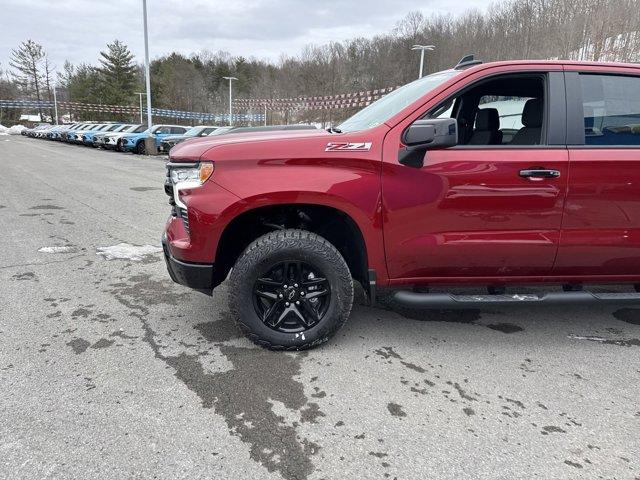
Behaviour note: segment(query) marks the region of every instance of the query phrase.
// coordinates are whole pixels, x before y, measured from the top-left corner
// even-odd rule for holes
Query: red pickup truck
[[[465,308],[497,303],[638,302],[640,286],[640,65],[549,61],[510,61],[484,64],[468,57],[452,69],[429,75],[395,90],[329,131],[284,131],[185,140],[170,151],[165,188],[173,208],[162,239],[169,272],[174,281],[209,294],[228,277],[230,310],[241,328],[252,341],[273,349],[304,349],[326,342],[348,318],[352,307],[355,281],[361,284],[372,303],[382,293],[398,305],[414,308]],[[487,294],[453,294],[442,286],[487,288]],[[584,288],[589,284],[624,284],[621,292]],[[532,284],[549,285],[540,293],[522,293],[517,287]]]

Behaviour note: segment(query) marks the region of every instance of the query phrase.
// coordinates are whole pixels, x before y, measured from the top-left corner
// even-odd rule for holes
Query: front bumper
[[[212,294],[213,286],[213,280],[214,264],[201,264],[189,263],[178,260],[171,255],[167,244],[166,237],[163,236],[162,242],[165,260],[170,277],[175,282],[210,295]]]

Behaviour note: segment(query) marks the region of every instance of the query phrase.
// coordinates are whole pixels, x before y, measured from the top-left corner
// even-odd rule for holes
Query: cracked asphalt
[[[211,298],[170,282],[160,253],[150,253],[138,261],[105,258],[97,249],[121,244],[157,246],[169,208],[163,190],[164,165],[162,158],[147,158],[12,136],[0,136],[0,306],[0,479],[83,478],[420,479],[640,479],[640,309],[579,306],[409,313],[357,304],[346,327],[324,347],[305,353],[275,353],[259,349],[239,336],[229,318],[224,283]]]

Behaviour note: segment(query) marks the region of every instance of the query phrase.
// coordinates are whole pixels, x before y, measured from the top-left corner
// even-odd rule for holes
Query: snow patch
[[[26,129],[26,127],[22,125],[14,125],[8,129],[6,133],[10,134],[11,135],[20,135],[22,131]]]
[[[609,340],[607,339],[602,337],[594,336],[585,336],[573,334],[570,334],[566,336],[571,339],[580,340],[585,340],[599,342],[606,342]]]
[[[76,251],[76,248],[72,246],[51,246],[47,247],[43,247],[38,250],[38,252],[55,254],[60,253],[72,253]]]
[[[146,245],[138,246],[125,243],[121,243],[113,246],[101,247],[96,248],[98,249],[97,255],[101,255],[107,260],[122,259],[136,261],[142,261],[145,256],[161,252],[162,252],[163,248],[151,245]]]

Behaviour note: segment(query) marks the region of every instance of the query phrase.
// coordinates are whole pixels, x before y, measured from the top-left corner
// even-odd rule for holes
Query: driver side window
[[[458,95],[442,103],[428,114],[426,118],[455,118],[458,125],[458,145],[469,146],[531,146],[543,144],[545,113],[545,87],[544,76],[537,74],[529,75],[506,75],[487,80],[466,89]]]

